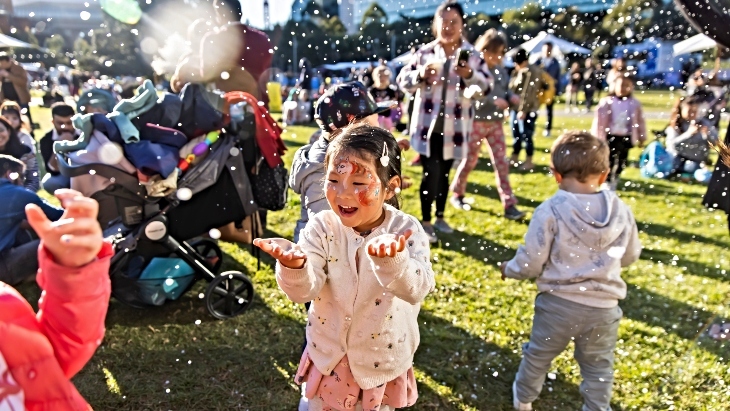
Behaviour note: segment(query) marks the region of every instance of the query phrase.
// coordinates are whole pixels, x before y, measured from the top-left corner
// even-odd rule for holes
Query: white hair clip
[[[380,163],[381,163],[383,167],[387,167],[390,161],[388,154],[387,143],[384,143],[383,150],[383,154],[380,158]]]

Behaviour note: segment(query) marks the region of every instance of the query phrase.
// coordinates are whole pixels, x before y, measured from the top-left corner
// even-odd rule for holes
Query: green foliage
[[[99,29],[95,29],[88,42],[83,39],[77,40],[74,45],[80,47],[74,49],[74,55],[79,63],[78,67],[83,70],[97,70],[101,73],[114,76],[125,75],[151,75],[152,71],[150,66],[142,56],[139,47],[139,37],[135,34],[135,26],[121,23],[105,15],[104,22]]]
[[[542,30],[546,22],[545,19],[545,11],[539,3],[531,2],[523,5],[523,7],[519,9],[512,9],[505,11],[502,17],[502,21],[506,24],[517,27],[522,32],[525,34],[531,34],[533,35]]]
[[[387,22],[387,15],[383,8],[374,1],[363,14],[361,22],[361,27],[366,27],[371,24],[374,24],[378,26],[385,25]]]
[[[602,26],[611,36],[628,37],[636,37],[636,41],[641,41],[649,33],[649,29],[652,27],[654,11],[661,3],[656,0],[626,0],[617,3],[603,19]]]

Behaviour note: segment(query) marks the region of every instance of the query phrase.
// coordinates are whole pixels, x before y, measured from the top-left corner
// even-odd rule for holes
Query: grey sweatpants
[[[515,394],[521,403],[531,403],[537,398],[541,391],[552,360],[564,350],[572,340],[575,344],[575,358],[578,362],[583,380],[580,385],[580,392],[584,399],[583,411],[606,411],[610,409],[613,379],[614,352],[622,310],[618,306],[611,308],[596,308],[574,302],[546,293],[540,293],[536,299],[533,326],[529,343],[523,344],[523,357],[515,381]]]

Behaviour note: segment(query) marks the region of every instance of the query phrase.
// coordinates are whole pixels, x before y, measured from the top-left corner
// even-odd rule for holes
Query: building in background
[[[97,28],[104,22],[101,7],[98,1],[68,0],[12,0],[12,14],[15,19],[27,20],[31,29],[36,35],[59,34],[68,40],[72,41],[82,33],[86,34],[90,30]]]
[[[381,6],[387,14],[390,21],[396,20],[402,16],[409,18],[420,18],[433,16],[436,9],[444,0],[340,0],[339,15],[350,34],[358,31],[363,15],[374,1]],[[546,8],[553,10],[570,7],[577,7],[580,12],[593,12],[608,9],[619,0],[489,0],[464,0],[460,2],[464,7],[466,13],[470,14],[483,13],[491,16],[503,14],[506,10],[522,8],[526,3],[535,2]]]

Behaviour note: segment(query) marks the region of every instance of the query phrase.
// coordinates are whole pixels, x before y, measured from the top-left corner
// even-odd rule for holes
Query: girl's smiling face
[[[383,183],[377,175],[374,161],[365,159],[352,152],[344,152],[332,158],[327,170],[327,179],[325,183],[326,198],[331,208],[338,216],[344,225],[352,228],[361,233],[371,230],[381,224],[385,217],[383,205],[386,198],[386,194]]]
[[[14,112],[8,111],[4,111],[3,113],[2,111],[2,116],[6,118],[11,125],[15,130],[19,130],[21,125],[21,121],[17,114]]]

